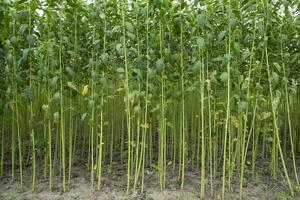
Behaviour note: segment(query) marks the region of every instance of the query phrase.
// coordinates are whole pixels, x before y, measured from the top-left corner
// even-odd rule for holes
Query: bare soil
[[[71,200],[75,199],[90,200],[99,200],[114,199],[118,200],[135,199],[151,199],[155,200],[166,199],[182,199],[186,200],[193,199],[199,199],[200,187],[200,173],[196,173],[195,170],[187,169],[185,173],[185,184],[184,189],[180,189],[180,182],[178,178],[178,170],[173,171],[170,165],[166,179],[166,190],[160,190],[158,173],[153,170],[146,169],[144,192],[140,193],[140,183],[136,192],[130,191],[128,195],[126,193],[126,169],[113,170],[113,173],[103,173],[102,180],[102,186],[100,191],[97,190],[97,181],[95,181],[94,188],[91,188],[90,171],[84,163],[73,166],[72,173],[72,177],[70,183],[68,183],[66,192],[62,193],[62,180],[59,176],[59,169],[53,181],[53,185],[52,192],[49,188],[49,182],[48,177],[44,178],[43,169],[38,170],[35,192],[31,192],[30,186],[31,184],[31,167],[27,167],[24,171],[24,185],[21,190],[18,178],[18,172],[15,174],[16,180],[12,182],[10,169],[6,165],[5,176],[0,179],[0,200],[25,200],[30,199],[53,200]],[[246,178],[244,186],[244,192],[243,199],[248,200],[264,199],[268,200],[287,199],[300,199],[299,193],[293,198],[289,196],[288,188],[283,181],[283,175],[279,172],[277,179],[272,179],[269,173],[270,170],[267,165],[262,159],[257,165],[257,171],[260,172],[252,176],[250,166],[246,167]],[[206,199],[221,199],[221,195],[222,179],[221,174],[217,174],[213,181],[213,196],[210,195],[210,182],[207,171]],[[226,199],[239,199],[239,176],[232,176],[231,182],[231,186],[226,193]],[[232,174],[238,174],[236,171]]]

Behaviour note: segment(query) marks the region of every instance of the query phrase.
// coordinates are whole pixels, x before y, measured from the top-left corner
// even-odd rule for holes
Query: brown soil
[[[195,199],[199,199],[200,183],[200,174],[195,172],[195,170],[186,170],[185,181],[185,185],[183,190],[180,189],[180,183],[177,176],[177,169],[173,175],[171,167],[169,170],[166,179],[166,188],[164,191],[160,190],[159,184],[158,173],[147,168],[145,178],[145,190],[141,194],[139,187],[136,192],[131,191],[126,196],[126,170],[122,169],[117,170],[113,173],[103,173],[102,180],[102,186],[100,191],[97,190],[97,181],[95,181],[94,188],[91,187],[90,176],[90,170],[83,164],[80,166],[74,166],[72,172],[73,172],[71,180],[67,187],[67,191],[63,193],[61,190],[62,187],[60,178],[55,178],[53,181],[54,186],[51,192],[49,188],[49,180],[43,176],[43,172],[39,171],[37,179],[35,192],[31,192],[30,188],[31,180],[31,168],[27,167],[24,171],[24,185],[22,190],[18,180],[12,181],[10,174],[9,169],[5,170],[7,173],[4,177],[0,179],[0,200],[12,200],[16,199],[20,200],[31,199],[54,200],[67,200],[80,199],[85,200],[126,199],[151,199],[155,200],[166,199],[181,199],[186,200]],[[278,180],[270,179],[269,168],[264,165],[263,162],[259,162],[258,169],[259,174],[251,175],[250,168],[246,170],[246,178],[244,186],[244,199],[249,200],[264,199],[268,200],[277,199],[300,199],[299,193],[293,198],[289,197],[288,189],[283,181],[283,176],[279,173]],[[222,182],[221,174],[217,174],[213,182],[213,187],[214,195],[210,196],[210,181],[207,174],[206,195],[206,199],[221,199],[221,192]],[[239,177],[232,176],[231,188],[226,191],[226,199],[239,199]],[[18,178],[18,173],[15,174],[16,178]],[[238,174],[236,171],[234,174]]]

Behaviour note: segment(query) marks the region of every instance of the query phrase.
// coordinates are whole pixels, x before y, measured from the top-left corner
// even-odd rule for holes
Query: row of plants
[[[112,173],[122,165],[127,173],[127,192],[139,190],[143,193],[146,169],[157,170],[160,189],[166,188],[166,174],[171,173],[178,176],[180,187],[184,188],[185,172],[189,169],[200,173],[200,197],[204,199],[207,190],[212,197],[216,192],[213,186],[218,173],[222,174],[222,198],[225,199],[225,191],[230,190],[234,176],[239,177],[240,197],[243,197],[243,183],[260,171],[258,157],[268,160],[271,175],[275,179],[282,176],[292,196],[299,187],[297,155],[300,151],[299,117],[299,73],[300,47],[299,33],[300,29],[299,8],[300,4],[296,1],[244,0],[240,1],[234,0],[221,1],[211,0],[200,1],[140,0],[98,0],[90,3],[79,0],[66,1],[40,0],[14,1],[0,2],[0,13],[1,117],[1,177],[8,169],[13,180],[18,180],[23,187],[24,170],[30,167],[32,176],[31,189],[35,189],[38,172],[43,171],[44,177],[48,179],[50,190],[55,183],[53,177],[60,176],[62,180],[62,188],[65,192],[72,177],[72,165],[84,159],[91,173],[91,185],[101,189],[103,171]]]

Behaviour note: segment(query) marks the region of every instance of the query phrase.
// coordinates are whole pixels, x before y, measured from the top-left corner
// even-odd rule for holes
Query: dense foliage
[[[91,4],[80,0],[1,0],[0,5],[0,64],[1,176],[9,166],[13,180],[18,179],[23,184],[23,170],[29,166],[32,168],[32,191],[35,187],[36,175],[42,167],[51,189],[54,176],[61,172],[64,192],[68,186],[67,181],[72,179],[72,164],[83,159],[91,171],[91,186],[97,181],[97,188],[101,190],[101,176],[104,171],[114,171],[119,164],[127,169],[127,192],[138,189],[143,191],[145,168],[158,170],[160,187],[166,188],[166,170],[177,174],[182,188],[184,187],[185,169],[200,171],[200,195],[203,199],[207,188],[213,196],[213,183],[218,172],[222,173],[222,197],[225,198],[225,190],[230,187],[232,176],[239,176],[241,198],[246,167],[255,175],[257,158],[262,157],[270,162],[270,172],[275,180],[281,172],[292,195],[299,184],[297,173],[300,169],[295,156],[300,153],[299,101],[300,29],[300,2],[291,0],[202,0],[187,1],[157,0],[97,0]]]

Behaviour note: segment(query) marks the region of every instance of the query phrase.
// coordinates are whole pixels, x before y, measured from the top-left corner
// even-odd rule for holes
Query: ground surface
[[[159,183],[158,174],[148,169],[145,178],[145,190],[143,194],[139,192],[135,193],[131,191],[129,195],[126,195],[126,170],[123,169],[117,170],[113,173],[103,173],[103,183],[101,191],[96,191],[97,183],[95,181],[95,189],[91,188],[90,177],[90,172],[84,164],[79,164],[73,166],[73,175],[70,183],[67,187],[67,191],[64,193],[61,192],[61,179],[57,178],[53,179],[55,184],[51,192],[49,189],[49,184],[48,179],[44,178],[42,170],[39,172],[36,184],[36,190],[33,192],[30,191],[30,177],[31,171],[30,167],[26,168],[24,173],[24,187],[21,189],[18,181],[12,182],[9,170],[7,168],[5,177],[0,179],[0,199],[7,200],[43,199],[44,200],[71,200],[75,199],[92,200],[97,199],[101,200],[110,199],[151,199],[155,200],[166,199],[199,199],[200,181],[200,174],[196,173],[192,170],[186,170],[185,185],[183,190],[180,189],[180,184],[177,177],[177,173],[172,174],[172,169],[168,170],[166,188],[163,192],[159,188]],[[300,199],[299,193],[293,198],[289,197],[288,190],[280,174],[278,176],[278,180],[270,179],[269,168],[264,165],[262,160],[259,166],[259,172],[253,179],[249,169],[246,171],[247,179],[244,186],[244,199],[249,200],[264,199],[268,200],[277,199]],[[207,179],[208,183],[206,187],[207,194],[205,199],[220,199],[221,187],[221,175],[217,175],[213,182],[214,196],[210,196],[209,179]],[[239,199],[239,177],[232,176],[232,188],[226,192],[226,199]]]

